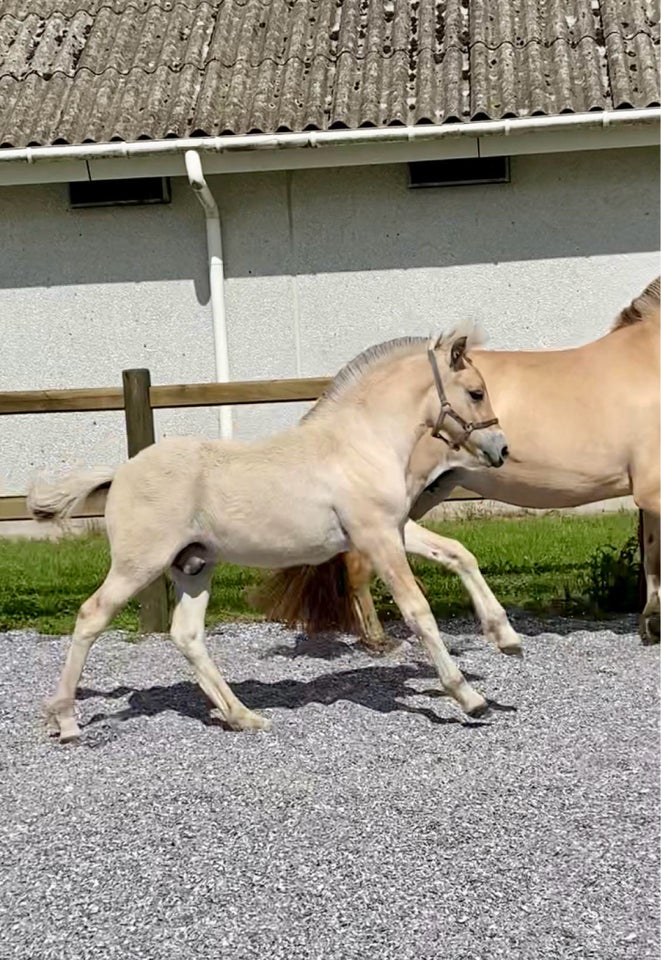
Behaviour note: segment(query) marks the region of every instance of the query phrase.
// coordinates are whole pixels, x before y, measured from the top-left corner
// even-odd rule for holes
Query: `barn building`
[[[607,329],[617,311],[659,272],[659,29],[656,5],[639,0],[575,0],[570,4],[542,4],[532,0],[87,0],[50,5],[31,0],[5,0],[0,8],[1,391],[119,385],[123,367],[147,366],[155,384],[327,375],[370,343],[410,333],[426,334],[464,316],[480,319],[494,348],[565,347],[595,338]],[[36,467],[59,468],[77,461],[117,463],[127,455],[122,414],[108,412],[0,417],[0,494],[22,493]],[[223,417],[216,408],[158,412],[158,432],[257,437],[295,421],[307,405],[237,407]]]

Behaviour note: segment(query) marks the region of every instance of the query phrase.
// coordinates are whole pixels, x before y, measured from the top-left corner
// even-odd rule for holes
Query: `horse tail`
[[[27,498],[27,508],[32,517],[39,522],[64,519],[70,516],[81,503],[94,491],[103,487],[109,487],[116,472],[117,467],[95,467],[97,468],[75,470],[65,475],[54,482],[50,482],[42,478],[37,478],[31,485]]]
[[[267,575],[261,584],[248,595],[249,602],[265,615],[267,619],[280,622],[291,628],[304,630],[310,636],[327,630],[360,635],[361,627],[355,607],[346,554],[340,554],[317,566],[303,565],[275,571]]]

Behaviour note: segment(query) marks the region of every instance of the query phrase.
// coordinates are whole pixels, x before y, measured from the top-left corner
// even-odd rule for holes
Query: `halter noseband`
[[[433,429],[432,436],[443,441],[453,449],[457,450],[464,445],[473,431],[483,429],[498,424],[498,419],[494,417],[489,420],[474,422],[468,422],[453,409],[445,393],[434,350],[430,348],[427,352],[431,367],[437,392],[441,405],[440,412]],[[446,417],[452,418],[463,430],[463,434],[459,440],[450,440],[443,436],[440,432]],[[468,358],[464,357],[464,362],[471,363]]]

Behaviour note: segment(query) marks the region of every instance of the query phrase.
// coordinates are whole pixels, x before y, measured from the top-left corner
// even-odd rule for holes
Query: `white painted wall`
[[[368,344],[408,333],[426,334],[466,315],[482,320],[493,347],[568,346],[604,333],[617,311],[658,272],[658,151],[654,147],[512,158],[512,183],[409,191],[405,165],[217,176],[209,179],[223,216],[231,372],[234,379],[330,374]],[[119,384],[123,366],[149,366],[154,383],[214,380],[203,213],[184,180],[176,179],[171,206],[69,210],[65,184],[0,188],[0,391]],[[22,492],[35,468],[60,468],[74,461],[116,462],[126,456],[121,413],[0,417],[0,493]],[[294,421],[306,405],[236,408],[237,434],[248,439]],[[218,420],[214,410],[159,412],[160,433],[217,432]]]

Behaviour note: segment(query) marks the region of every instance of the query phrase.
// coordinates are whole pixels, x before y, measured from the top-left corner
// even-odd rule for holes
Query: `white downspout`
[[[228,382],[230,378],[226,315],[224,293],[224,270],[221,223],[219,210],[215,200],[205,180],[199,153],[194,150],[186,150],[185,155],[185,164],[189,182],[205,213],[209,273],[210,295],[213,329],[216,376],[217,382]],[[231,406],[221,406],[220,411],[220,435],[222,439],[231,439],[233,435],[233,425],[232,410]]]

